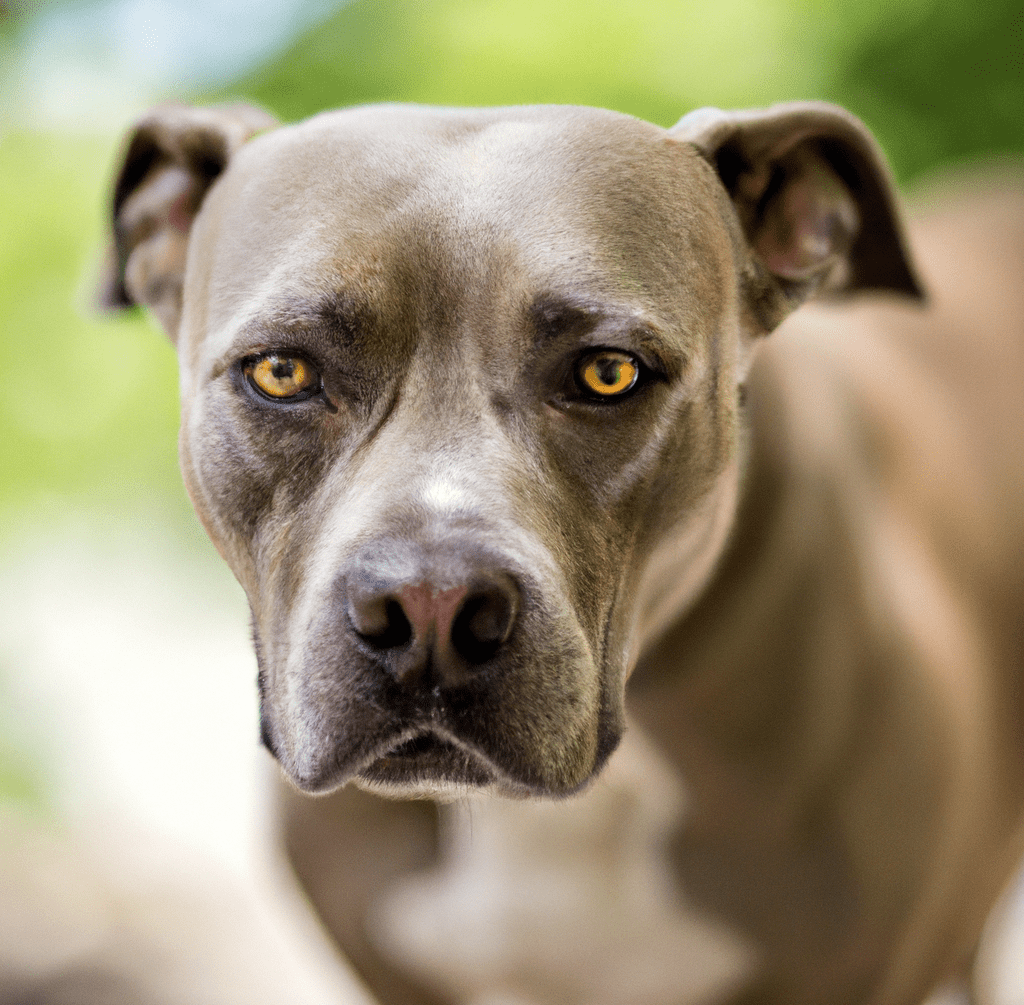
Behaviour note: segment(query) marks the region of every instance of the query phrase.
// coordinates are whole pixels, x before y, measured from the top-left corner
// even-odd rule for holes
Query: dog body
[[[969,969],[985,918],[1021,853],[1024,778],[1020,635],[1024,503],[1024,337],[1024,211],[1019,195],[990,196],[921,224],[920,264],[932,302],[924,309],[883,164],[864,128],[839,109],[811,104],[729,115],[704,109],[667,131],[606,111],[554,108],[460,111],[387,107],[332,113],[246,141],[270,123],[251,109],[161,109],[134,134],[114,200],[120,268],[111,299],[149,303],[177,343],[182,370],[182,468],[199,516],[246,590],[253,610],[266,744],[300,789],[337,794],[312,803],[286,796],[287,841],[302,879],[335,936],[382,1001],[441,1000],[367,933],[386,887],[437,862],[445,826],[432,802],[479,791],[519,798],[575,795],[600,774],[630,722],[686,787],[686,811],[650,843],[690,902],[745,934],[758,956],[744,1002],[913,1004]],[[813,292],[880,291],[856,303],[812,305],[766,337]],[[663,989],[629,1000],[669,1001]]]

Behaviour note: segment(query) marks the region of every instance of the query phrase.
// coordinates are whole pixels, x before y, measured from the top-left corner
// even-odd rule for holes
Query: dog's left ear
[[[237,104],[198,108],[168,102],[150,111],[127,137],[113,200],[113,247],[99,294],[102,307],[114,308],[144,304],[154,312],[172,341],[176,340],[182,305],[182,287],[189,233],[207,191],[235,153],[252,136],[278,124],[270,114],[251,105]]]
[[[687,114],[670,132],[675,139],[693,144],[713,166],[731,199],[751,257],[744,283],[756,324],[769,332],[798,304],[818,291],[847,292],[871,289],[897,291],[923,300],[924,293],[912,270],[888,167],[880,150],[867,128],[854,115],[827,103],[801,102],[777,105],[765,110],[725,112],[709,107]]]

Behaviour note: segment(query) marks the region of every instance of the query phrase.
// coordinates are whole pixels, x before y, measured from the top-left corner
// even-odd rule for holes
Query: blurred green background
[[[904,185],[942,163],[1024,151],[1024,27],[1020,0],[991,0],[970,6],[959,0],[631,0],[356,0],[348,4],[281,2],[258,6],[215,0],[206,3],[67,0],[62,3],[0,2],[0,334],[5,376],[0,402],[0,548],[8,549],[81,511],[144,515],[201,549],[175,465],[176,379],[172,349],[143,315],[102,316],[91,299],[101,265],[108,192],[120,134],[145,103],[172,96],[199,101],[238,95],[259,101],[287,121],[332,106],[383,99],[452,104],[567,102],[606,106],[666,125],[699,105],[747,106],[803,97],[838,101],[863,117],[878,135]],[[31,798],[34,788],[30,756],[0,715],[0,791]],[[0,709],[3,705],[3,666],[0,662]]]

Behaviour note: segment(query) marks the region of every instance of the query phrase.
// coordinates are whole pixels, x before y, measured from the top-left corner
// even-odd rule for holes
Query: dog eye
[[[588,354],[582,359],[576,368],[576,378],[581,390],[605,399],[623,396],[633,389],[637,382],[640,372],[640,366],[636,358],[627,353],[609,350],[602,350]]]
[[[298,357],[273,353],[253,358],[245,362],[243,371],[250,384],[264,396],[277,400],[301,401],[320,391],[321,379],[319,373],[306,361]]]

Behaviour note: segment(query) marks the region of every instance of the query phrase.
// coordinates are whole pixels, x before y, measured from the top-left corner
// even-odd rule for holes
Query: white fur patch
[[[418,495],[418,501],[423,507],[428,508],[441,514],[447,514],[469,508],[472,502],[470,495],[450,478],[434,478],[422,488]]]

